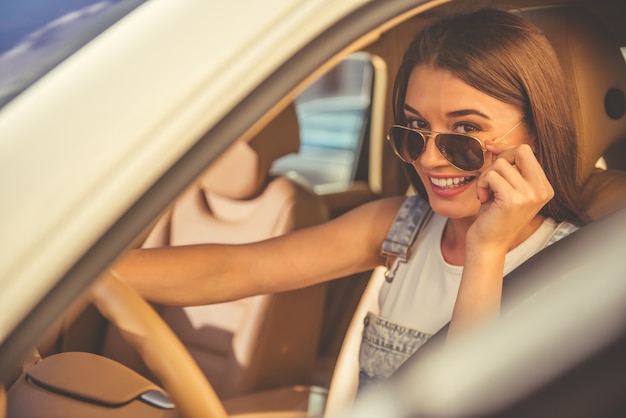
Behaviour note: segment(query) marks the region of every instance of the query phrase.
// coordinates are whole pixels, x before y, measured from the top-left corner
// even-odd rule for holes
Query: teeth
[[[443,178],[435,178],[431,177],[430,180],[432,184],[438,187],[443,188],[459,187],[470,181],[471,181],[472,177],[465,177]]]

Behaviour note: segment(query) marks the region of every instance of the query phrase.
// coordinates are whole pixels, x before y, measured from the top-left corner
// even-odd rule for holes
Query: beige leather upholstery
[[[118,363],[104,357],[82,352],[66,352],[50,356],[28,367],[7,393],[6,418],[41,417],[54,418],[77,417],[104,418],[131,418],[135,417],[154,418],[171,418],[178,415],[171,404],[152,404],[141,399],[143,397],[150,399],[168,399],[160,395],[164,391],[153,383]],[[193,412],[202,411],[206,416],[206,411],[199,408],[195,411],[188,409],[184,412]],[[225,412],[215,417],[226,417]],[[0,414],[4,416],[4,408]]]
[[[585,192],[589,214],[592,219],[598,219],[626,205],[626,172],[611,167],[607,170],[595,168],[596,161],[614,144],[626,141],[626,118],[619,99],[626,91],[626,63],[618,47],[600,24],[593,20],[590,15],[579,10],[563,7],[526,10],[521,12],[538,25],[554,45],[562,65],[580,102],[580,107],[577,115],[580,133],[579,142],[581,153],[581,178],[586,179]],[[330,386],[326,409],[326,416],[332,416],[352,401],[357,387],[358,364],[357,355],[363,327],[363,318],[368,310],[378,311],[377,294],[384,280],[384,269],[380,268],[374,271],[346,334]],[[619,159],[612,157],[613,161],[621,161],[622,167],[626,162],[626,154]]]
[[[616,156],[607,156],[607,161],[613,162],[606,170],[595,167],[597,161],[612,147],[623,147],[626,143],[626,103],[625,99],[626,87],[626,63],[617,44],[601,23],[595,20],[591,14],[580,9],[568,7],[527,9],[521,13],[541,28],[554,46],[562,66],[579,100],[579,108],[577,119],[579,132],[580,164],[579,177],[586,180],[585,191],[589,214],[592,219],[598,219],[626,205],[626,174],[624,170],[626,162],[626,155]]]
[[[249,143],[239,141],[230,148],[189,188],[175,201],[172,207],[158,222],[145,241],[143,247],[217,242],[222,243],[241,243],[261,240],[327,220],[328,214],[321,200],[305,186],[285,177],[272,177],[269,173],[272,163],[278,157],[297,151],[299,147],[299,133],[295,107],[289,106]],[[274,295],[264,295],[216,305],[179,308],[159,307],[161,315],[185,344],[220,396],[226,398],[268,388],[296,384],[307,384],[316,358],[327,285],[318,286]],[[120,348],[119,339],[108,338],[104,349],[107,355],[127,363],[131,354]]]
[[[6,392],[4,388],[4,385],[0,385],[0,418],[5,418],[6,416]]]

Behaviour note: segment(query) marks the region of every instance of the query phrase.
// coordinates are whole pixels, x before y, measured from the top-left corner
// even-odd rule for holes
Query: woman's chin
[[[441,190],[428,190],[429,203],[434,212],[441,216],[449,218],[463,218],[475,216],[477,215],[481,205],[478,199],[474,184],[469,187],[464,187],[464,190],[453,193],[446,191],[443,194]]]

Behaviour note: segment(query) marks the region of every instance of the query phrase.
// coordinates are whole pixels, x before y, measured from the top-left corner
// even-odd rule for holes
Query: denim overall
[[[359,391],[365,387],[388,378],[416,351],[429,339],[432,335],[389,321],[369,311],[364,320],[364,327],[359,356],[360,371],[359,376]],[[393,281],[399,264],[409,262],[411,248],[417,236],[430,219],[433,213],[427,202],[418,196],[410,196],[404,201],[382,246],[381,254],[387,257],[387,270],[384,278],[389,282]],[[556,228],[547,242],[546,247],[575,231],[579,227],[563,221]]]

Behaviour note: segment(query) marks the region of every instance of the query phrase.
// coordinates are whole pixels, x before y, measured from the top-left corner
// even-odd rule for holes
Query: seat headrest
[[[248,142],[239,140],[227,150],[201,175],[199,182],[202,189],[225,198],[241,200],[255,197],[264,186],[274,161],[282,156],[298,151],[300,143],[299,126],[295,106],[291,103],[257,135]]]
[[[566,76],[571,83],[579,102],[579,107],[576,115],[579,133],[580,169],[579,173],[580,179],[587,179],[594,168],[596,162],[611,145],[621,140],[626,140],[626,63],[618,45],[604,26],[589,13],[577,7],[553,7],[525,9],[521,12],[542,30],[555,49]]]

